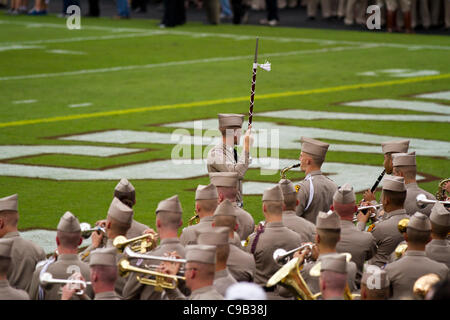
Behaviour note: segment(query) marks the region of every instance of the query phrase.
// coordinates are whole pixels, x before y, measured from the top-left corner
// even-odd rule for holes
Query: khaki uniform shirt
[[[123,294],[123,289],[127,281],[127,278],[123,277],[120,276],[119,271],[118,272],[118,276],[115,285],[115,292],[120,296],[124,295]],[[117,249],[116,252],[116,264],[117,266],[121,258],[125,256],[125,254],[120,252]],[[113,239],[108,239],[106,246],[106,248],[109,248],[114,247],[113,244]]]
[[[357,269],[356,282],[359,283],[362,276],[364,263],[375,255],[377,251],[376,243],[375,239],[371,233],[358,230],[354,224],[350,221],[345,220],[341,220],[341,228],[340,241],[337,243],[336,250],[339,253],[349,252],[352,256],[351,261],[355,262]]]
[[[255,276],[256,270],[256,266],[254,258],[252,254],[244,251],[242,248],[237,246],[231,241],[234,241],[230,239],[230,251],[229,256],[227,262],[227,267],[232,276],[239,282],[243,281],[248,282],[253,282]]]
[[[122,295],[124,299],[157,300],[161,299],[162,292],[154,291],[155,287],[150,285],[141,284],[137,279],[137,275],[143,278],[149,278],[150,276],[132,272],[128,277]],[[185,248],[181,244],[179,238],[169,238],[165,239],[162,239],[159,246],[153,250],[147,253],[149,255],[162,257],[166,253],[176,251],[181,258],[185,258]],[[130,259],[131,264],[141,268],[145,268],[145,265],[159,265],[162,261],[146,259]]]
[[[254,282],[259,285],[265,286],[268,280],[282,267],[276,263],[273,258],[273,253],[276,249],[281,248],[288,251],[296,248],[301,245],[302,241],[298,234],[284,226],[282,222],[271,222],[265,224],[264,232],[261,233],[257,242],[255,251],[253,254],[256,266],[256,272]],[[255,239],[256,233],[253,233],[249,238],[248,244],[245,248],[246,252],[251,252],[252,245]]]
[[[90,269],[88,265],[80,260],[77,254],[62,254],[64,255],[59,255],[56,261],[49,265],[46,271],[53,275],[53,279],[67,279],[75,272],[80,272],[86,281],[90,281]],[[31,299],[38,301],[39,297],[40,275],[45,265],[42,264],[37,266],[32,278],[32,281],[28,293]],[[62,288],[65,284],[50,284],[42,287],[44,295],[44,300],[61,300]],[[88,297],[93,298],[94,294],[91,286],[87,286],[84,291]],[[73,295],[74,299],[78,299],[77,295]]]
[[[300,188],[297,195],[300,202],[296,209],[296,214],[315,224],[316,222],[316,218],[319,211],[328,212],[333,201],[333,196],[338,187],[334,181],[323,175],[320,170],[309,173],[304,180],[299,183]],[[306,210],[310,197],[310,184],[309,177],[311,177],[314,190],[313,196],[310,205]]]
[[[236,283],[237,283],[236,279],[231,275],[227,268],[225,269],[220,271],[216,271],[215,274],[213,286],[222,296],[225,296],[227,289],[232,285]]]
[[[320,261],[325,257],[335,255],[338,253],[328,253],[326,254],[320,254],[317,261],[305,263],[301,271],[301,274],[309,288],[312,293],[315,294],[320,292],[319,279],[321,277],[314,277],[309,274],[310,270]],[[356,277],[357,269],[356,264],[351,260],[347,265],[347,279],[349,288],[351,292],[357,291],[356,282]]]
[[[433,239],[433,240],[429,242],[426,246],[426,256],[429,258],[438,262],[446,264],[449,269],[450,267],[450,246],[447,240],[445,240]]]
[[[316,229],[313,223],[301,217],[297,216],[295,211],[283,211],[282,218],[283,225],[290,229],[299,234],[303,242],[314,242],[315,240]]]
[[[214,286],[210,286],[206,286],[193,291],[188,297],[181,293],[179,289],[177,288],[173,290],[171,289],[165,289],[167,296],[170,300],[224,300],[224,297],[216,290]]]
[[[376,222],[371,232],[375,239],[377,244],[377,252],[373,258],[371,259],[370,264],[376,265],[380,267],[389,262],[390,256],[400,242],[404,239],[402,235],[398,230],[398,223],[401,219],[405,218],[409,218],[404,209],[399,209],[388,213],[384,213],[383,220]]]
[[[11,265],[7,274],[7,278],[11,287],[27,291],[30,285],[34,270],[38,262],[47,259],[43,249],[34,243],[21,237],[18,231],[15,232],[10,232],[3,237],[4,239],[11,238],[14,240],[11,251]]]
[[[237,172],[239,177],[237,187],[237,202],[242,203],[242,181],[250,163],[249,158],[249,154],[243,150],[241,156],[239,157],[237,163],[234,158],[234,149],[221,142],[218,144],[209,151],[207,159],[207,167],[208,173],[213,172]]]
[[[425,194],[426,198],[432,200],[436,200],[436,198],[430,193],[420,188],[417,183],[411,183],[407,184],[406,183],[407,195],[404,203],[404,207],[408,215],[411,216],[416,212],[421,212],[429,217],[431,213],[431,210],[433,206],[431,203],[424,208],[420,208],[417,204],[416,199],[417,195],[421,194]]]
[[[239,235],[240,239],[247,239],[248,236],[254,232],[255,224],[254,220],[250,213],[239,207],[235,201],[231,204],[235,207],[237,215],[237,220],[236,218],[238,225],[237,234]]]
[[[114,291],[110,291],[108,292],[104,292],[96,294],[94,300],[122,300],[120,296]]]
[[[9,284],[8,280],[0,280],[0,300],[30,300],[30,299],[26,291],[18,289],[12,288]]]
[[[424,251],[416,251],[408,250],[402,258],[385,266],[385,270],[390,280],[392,290],[393,294],[392,299],[396,300],[401,299],[414,299],[413,287],[416,280],[422,276],[431,273],[436,273],[441,279],[445,279],[448,275],[448,269],[446,265],[427,258]]]
[[[180,236],[180,243],[184,246],[189,245],[196,244],[199,230],[206,230],[209,228],[214,228],[212,227],[213,219],[214,221],[213,216],[206,216],[201,219],[198,224],[197,224],[184,228]]]
[[[134,238],[142,235],[145,230],[148,229],[149,229],[149,227],[133,219],[132,222],[131,226],[128,230],[125,236],[128,239]]]

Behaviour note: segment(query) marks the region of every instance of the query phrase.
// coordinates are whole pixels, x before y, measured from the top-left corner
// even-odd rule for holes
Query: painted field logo
[[[370,5],[372,6],[368,6],[366,13],[370,15],[369,16],[366,22],[366,25],[369,30],[373,30],[375,29],[380,30],[381,28],[381,11],[379,6],[377,5]]]
[[[81,10],[79,6],[75,5],[72,5],[67,8],[66,14],[70,16],[67,17],[66,25],[69,30],[72,30],[77,29],[77,30],[81,29]]]

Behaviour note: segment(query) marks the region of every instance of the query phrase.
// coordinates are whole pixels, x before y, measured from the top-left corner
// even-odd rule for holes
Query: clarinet
[[[379,176],[374,184],[370,190],[373,193],[375,191],[382,179],[385,174],[385,169],[384,169]],[[364,214],[367,214],[368,210],[369,209],[365,209],[361,210]]]

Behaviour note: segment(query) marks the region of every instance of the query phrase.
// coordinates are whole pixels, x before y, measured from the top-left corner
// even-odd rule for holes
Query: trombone
[[[95,226],[92,228],[90,224],[85,222],[82,223],[80,223],[81,235],[83,239],[88,239],[92,234],[94,232],[106,234],[106,229],[100,226]]]
[[[130,250],[137,252],[144,253],[153,249],[155,245],[155,236],[152,234],[145,234],[134,238],[128,239],[124,236],[117,236],[113,241],[113,246],[117,248],[122,253],[128,245],[132,245]]]
[[[86,285],[91,285],[91,283],[92,282],[75,279],[54,279],[51,273],[47,272],[45,272],[40,275],[40,283],[42,286],[46,286],[52,284],[65,284],[80,285],[84,288],[77,289],[76,294],[79,295],[83,295],[84,293],[84,289],[88,286]]]
[[[427,199],[426,195],[424,194],[418,194],[416,198],[416,202],[417,206],[421,208],[425,208],[428,204],[434,204],[438,202],[445,206],[450,206],[450,201],[445,201],[433,200]]]
[[[141,283],[146,285],[150,285],[154,286],[156,291],[162,291],[163,288],[172,289],[176,288],[179,280],[185,280],[185,276],[172,275],[148,269],[141,268],[133,266],[130,263],[125,257],[119,261],[119,272],[122,277],[127,277],[130,272],[134,272],[146,275],[154,276],[154,279],[145,278],[137,275],[137,280]],[[186,259],[179,259],[167,257],[154,256],[143,254],[136,253],[127,246],[124,251],[130,258],[145,259],[173,262],[176,263],[186,263]],[[151,265],[147,267],[156,268],[159,266]],[[180,273],[185,273],[181,269]]]
[[[286,264],[297,251],[302,251],[306,248],[310,248],[310,251],[306,257],[304,258],[307,259],[311,258],[313,246],[313,244],[309,243],[307,243],[289,251],[287,251],[281,248],[276,249],[273,254],[273,258],[276,263],[279,264]]]

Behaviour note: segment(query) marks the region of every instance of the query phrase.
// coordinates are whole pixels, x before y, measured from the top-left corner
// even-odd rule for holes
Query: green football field
[[[347,180],[362,189],[373,184],[382,168],[383,157],[379,143],[385,139],[413,138],[409,151],[416,151],[420,186],[434,195],[440,180],[449,176],[450,126],[450,37],[324,30],[225,25],[213,26],[192,23],[173,29],[158,29],[155,21],[142,20],[114,21],[110,19],[82,19],[82,30],[68,30],[64,19],[53,17],[11,17],[1,14],[0,23],[0,197],[19,193],[20,229],[56,229],[57,222],[65,211],[71,211],[82,221],[92,223],[106,216],[115,186],[122,176],[130,179],[138,192],[134,218],[154,228],[154,212],[159,201],[178,193],[182,203],[184,224],[194,214],[194,192],[198,184],[209,184],[205,166],[169,163],[176,143],[169,140],[175,128],[184,128],[185,133],[195,134],[191,122],[201,120],[206,124],[216,123],[218,113],[248,113],[252,66],[255,47],[255,37],[259,37],[259,64],[268,60],[272,65],[271,72],[258,69],[254,116],[255,129],[276,128],[279,132],[279,158],[292,165],[298,160],[301,135],[310,135],[331,144],[326,160],[330,165],[330,178],[339,173],[338,183]],[[259,189],[280,179],[279,170],[265,175],[257,166],[247,171],[248,193],[245,197],[245,209],[251,213],[257,222],[263,219]],[[299,171],[290,171],[287,177],[297,182],[305,176]],[[267,151],[267,146],[261,145],[253,150],[253,159]],[[193,151],[208,148],[200,145],[186,148]],[[184,152],[183,158],[199,158]],[[276,114],[261,114],[273,111],[283,111]],[[267,153],[274,156],[274,148]]]

